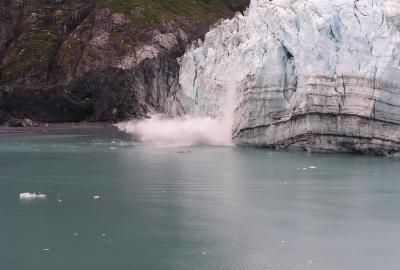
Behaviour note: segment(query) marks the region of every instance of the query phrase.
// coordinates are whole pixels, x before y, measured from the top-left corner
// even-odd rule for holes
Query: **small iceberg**
[[[42,199],[46,199],[47,197],[47,195],[39,193],[21,193],[19,196],[20,200],[27,200]]]

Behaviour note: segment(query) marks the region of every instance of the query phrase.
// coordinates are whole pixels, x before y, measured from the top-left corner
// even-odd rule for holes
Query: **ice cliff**
[[[389,154],[400,151],[400,1],[390,0],[253,0],[244,15],[239,14],[233,19],[223,21],[206,35],[204,42],[200,42],[187,52],[181,60],[180,80],[181,90],[177,98],[188,114],[218,117],[224,109],[227,92],[234,91],[234,117],[232,129],[233,139],[236,145],[303,149],[311,151],[353,151]]]

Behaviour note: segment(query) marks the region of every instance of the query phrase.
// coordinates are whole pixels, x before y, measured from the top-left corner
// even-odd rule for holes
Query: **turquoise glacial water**
[[[326,155],[297,152],[274,152],[269,150],[203,146],[185,147],[165,147],[135,144],[128,137],[111,130],[75,130],[35,134],[0,134],[0,269],[11,270],[18,269],[97,269],[183,269],[271,269],[275,270],[304,269],[333,270],[382,269],[391,270],[400,269],[400,160],[356,155]],[[21,201],[18,196],[21,192],[42,192],[49,197],[44,200]]]

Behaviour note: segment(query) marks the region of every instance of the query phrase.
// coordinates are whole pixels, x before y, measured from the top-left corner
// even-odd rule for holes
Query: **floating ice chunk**
[[[51,251],[49,250],[51,249],[47,248],[42,249],[47,252],[47,251]]]
[[[307,170],[307,168],[303,168],[303,170]]]
[[[93,199],[100,199],[100,196],[99,195],[95,195],[94,197],[93,195]]]
[[[76,232],[72,234],[74,235],[72,236],[77,237],[78,235],[78,233]]]
[[[202,255],[206,255],[206,252],[202,252]]]
[[[19,194],[20,201],[21,200],[28,200],[41,199],[45,199],[48,197],[44,194],[38,193],[23,193]]]
[[[316,166],[309,166],[309,169],[316,169]]]
[[[279,243],[284,244],[287,242],[283,240]]]

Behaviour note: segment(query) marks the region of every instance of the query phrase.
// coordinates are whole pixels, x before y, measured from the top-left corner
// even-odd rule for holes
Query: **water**
[[[400,269],[400,195],[399,160],[355,155],[321,155],[298,152],[272,152],[268,150],[246,149],[227,147],[161,147],[134,144],[118,132],[94,130],[76,131],[42,134],[16,134],[0,135],[0,269],[171,269],[283,269],[324,269],[328,270],[381,269]],[[41,192],[49,195],[47,200],[19,201],[19,194],[23,192]]]

